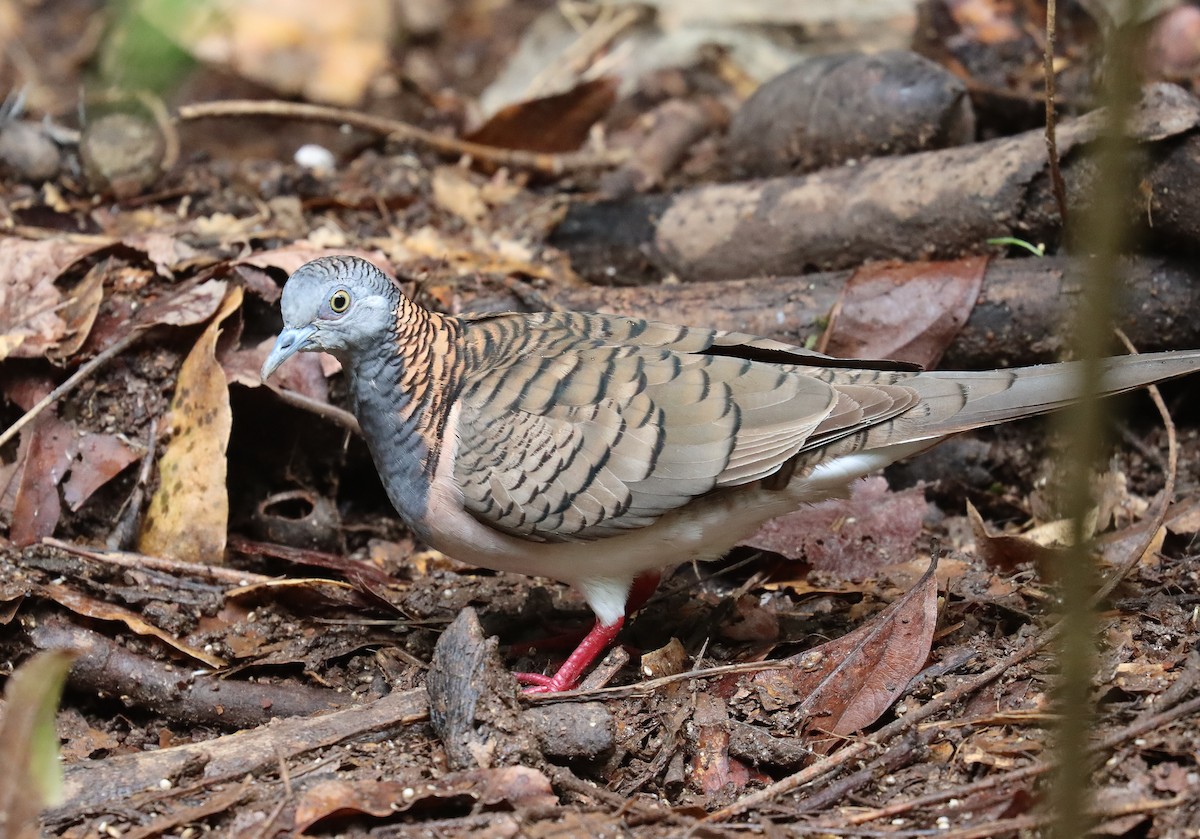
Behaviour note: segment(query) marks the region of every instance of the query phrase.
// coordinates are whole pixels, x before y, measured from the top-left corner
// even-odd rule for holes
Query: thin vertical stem
[[[1106,119],[1104,132],[1096,147],[1097,176],[1073,239],[1092,256],[1073,325],[1074,349],[1083,363],[1080,386],[1083,398],[1061,418],[1069,440],[1065,469],[1064,511],[1073,521],[1074,548],[1064,557],[1062,570],[1063,630],[1059,644],[1060,682],[1056,703],[1061,714],[1057,746],[1060,770],[1055,773],[1050,792],[1056,836],[1066,839],[1088,834],[1091,823],[1090,760],[1087,747],[1092,719],[1091,689],[1095,663],[1096,619],[1089,602],[1097,585],[1089,534],[1084,525],[1091,504],[1090,475],[1102,455],[1105,439],[1104,414],[1096,396],[1101,378],[1099,359],[1109,351],[1112,320],[1120,287],[1120,255],[1128,248],[1130,232],[1124,210],[1135,188],[1131,149],[1124,130],[1137,92],[1132,59],[1133,41],[1127,29],[1110,31],[1105,78]]]
[[[1046,39],[1043,57],[1044,64],[1045,114],[1045,137],[1052,188],[1060,216],[1061,225],[1065,231],[1068,223],[1068,211],[1064,180],[1062,176],[1056,138],[1056,77],[1054,64],[1056,31],[1056,0],[1047,0],[1045,33]]]

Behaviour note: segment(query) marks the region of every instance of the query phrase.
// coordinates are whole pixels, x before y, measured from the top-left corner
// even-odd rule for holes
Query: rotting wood
[[[549,241],[569,253],[576,272],[600,283],[673,274],[685,282],[845,268],[867,260],[948,258],[981,251],[990,237],[1011,235],[1037,242],[1055,242],[1061,238],[1061,227],[1048,176],[1043,132],[1039,130],[983,143],[849,165],[808,175],[702,186],[671,195],[573,204]],[[1183,140],[1200,143],[1200,138],[1188,137],[1200,123],[1200,102],[1179,87],[1159,85],[1149,88],[1129,125],[1145,180],[1155,184],[1157,161]],[[1097,112],[1059,124],[1058,141],[1068,198],[1084,195],[1097,172],[1088,157],[1078,152],[1097,138],[1104,114]],[[1170,218],[1155,218],[1145,231],[1152,237],[1200,237],[1196,190],[1172,189],[1169,196]],[[1144,223],[1153,198],[1132,195],[1126,211]],[[1174,167],[1191,163],[1198,154],[1173,155]]]

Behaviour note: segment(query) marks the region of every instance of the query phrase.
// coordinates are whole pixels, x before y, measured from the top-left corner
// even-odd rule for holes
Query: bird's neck
[[[397,308],[394,330],[378,346],[356,354],[347,367],[357,417],[388,496],[408,525],[421,537],[425,534],[429,489],[443,444],[450,405],[457,394],[458,321],[422,309],[404,299]]]

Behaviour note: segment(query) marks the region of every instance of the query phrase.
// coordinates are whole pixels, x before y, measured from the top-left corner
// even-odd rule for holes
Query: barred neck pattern
[[[449,409],[457,393],[458,323],[453,319],[429,312],[398,295],[393,328],[377,346],[356,352],[347,369],[363,434],[391,501],[413,531],[424,538],[428,535],[426,516],[430,486],[442,447]]]

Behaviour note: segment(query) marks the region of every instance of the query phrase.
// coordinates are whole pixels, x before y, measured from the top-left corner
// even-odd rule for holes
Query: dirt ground
[[[595,308],[724,328],[749,328],[832,352],[1000,367],[1060,357],[1067,333],[1034,325],[1035,271],[1055,272],[1055,307],[1074,299],[1074,273],[1027,251],[1073,252],[1057,211],[1039,126],[1044,7],[930,2],[870,20],[679,21],[680,8],[561,7],[548,3],[346,3],[345,18],[265,3],[262,20],[229,3],[221,36],[183,38],[147,8],[71,1],[13,4],[0,10],[5,87],[26,97],[0,120],[0,520],[0,673],[5,679],[0,760],[24,767],[40,752],[22,721],[54,706],[54,692],[21,692],[13,675],[52,649],[75,652],[26,682],[51,686],[71,667],[54,721],[65,777],[59,797],[32,794],[33,774],[0,772],[0,833],[40,810],[42,836],[101,836],[989,836],[1041,834],[1054,819],[1059,624],[1067,526],[1058,499],[1072,429],[1040,417],[954,439],[835,500],[775,523],[720,562],[676,567],[577,691],[523,696],[508,671],[550,672],[593,618],[580,596],[558,583],[473,568],[421,545],[393,512],[353,420],[337,363],[308,354],[264,386],[257,373],[280,327],[279,292],[290,271],[324,253],[359,253],[394,273],[416,300],[442,312]],[[1200,411],[1192,378],[1162,385],[1169,426],[1144,393],[1105,402],[1110,443],[1093,478],[1096,606],[1087,714],[1092,763],[1072,770],[1091,791],[1095,833],[1135,837],[1200,835],[1200,593]],[[835,254],[797,242],[793,270],[736,272],[668,226],[704,188],[815,192],[842,177],[902,178],[895,161],[923,160],[946,173],[973,148],[981,160],[1008,140],[1037,150],[1020,191],[1024,209],[997,224],[998,243],[895,233],[896,251],[859,255],[853,228]],[[887,153],[808,138],[801,160],[788,140],[756,151],[738,114],[760,83],[763,30],[798,58],[913,45],[958,84],[937,139]],[[1115,319],[1144,350],[1195,348],[1200,288],[1174,195],[1150,186],[1134,210],[1155,212],[1128,264],[1136,274]],[[1195,24],[1186,4],[1147,24],[1144,75],[1182,84],[1143,106],[1153,129],[1136,130],[1143,184],[1190,147],[1200,115],[1174,45]],[[1098,26],[1074,5],[1060,11],[1061,115],[1071,212],[1096,180],[1080,115],[1093,105]],[[522,54],[558,85],[495,105]],[[627,68],[618,62],[671,52],[703,29],[707,48]],[[744,219],[773,224],[765,204],[745,203]],[[147,20],[168,39],[135,37]]]

